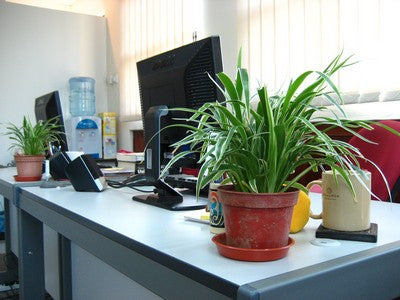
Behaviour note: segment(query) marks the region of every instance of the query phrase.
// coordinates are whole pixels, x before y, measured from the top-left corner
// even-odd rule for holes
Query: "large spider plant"
[[[21,128],[11,122],[7,125],[5,134],[13,141],[9,149],[16,149],[20,154],[27,155],[44,155],[50,144],[59,140],[59,135],[63,133],[59,129],[60,126],[57,123],[58,117],[53,118],[46,121],[38,121],[34,126],[29,118],[24,117]]]
[[[362,156],[358,149],[343,141],[332,139],[327,132],[337,126],[363,139],[355,130],[361,127],[373,129],[367,122],[346,120],[346,116],[340,106],[342,99],[339,91],[330,78],[337,71],[351,64],[348,58],[342,59],[342,52],[322,71],[306,71],[288,84],[287,91],[270,97],[265,86],[257,88],[258,105],[253,108],[249,85],[249,77],[246,69],[241,67],[241,56],[239,52],[238,67],[234,82],[224,73],[216,74],[222,86],[215,82],[224,94],[225,99],[224,103],[214,102],[205,104],[197,110],[182,108],[177,109],[192,114],[186,124],[173,125],[187,128],[188,136],[172,145],[177,149],[189,145],[189,150],[177,153],[164,169],[162,175],[179,159],[191,153],[199,153],[199,161],[202,165],[198,177],[197,193],[210,182],[225,176],[235,187],[237,191],[257,193],[268,193],[283,192],[291,188],[306,189],[298,182],[307,172],[327,168],[333,170],[335,174],[341,174],[350,188],[354,191],[348,175],[351,170],[362,176],[366,176],[358,166],[357,158]],[[316,111],[327,110],[327,106],[317,106],[312,104],[315,97],[325,97],[333,107],[337,108],[342,116],[322,117],[312,121],[312,116]],[[304,166],[302,171],[296,173],[300,166]]]

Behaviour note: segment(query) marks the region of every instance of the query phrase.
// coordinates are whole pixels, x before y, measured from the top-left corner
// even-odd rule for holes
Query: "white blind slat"
[[[193,7],[190,0],[122,0],[121,7],[121,32],[122,36],[121,57],[122,64],[121,68],[120,85],[120,116],[124,119],[137,119],[141,117],[140,98],[136,62],[146,58],[166,51],[192,41],[192,32],[195,28],[196,20],[194,17]]]
[[[289,70],[290,72],[289,57],[289,46],[290,48],[289,40],[289,5],[288,1],[275,1],[275,28],[276,32],[275,36],[276,50],[275,60],[276,66],[276,70],[277,86],[275,86],[275,90],[283,88],[282,84],[287,85],[289,81],[290,77]]]
[[[259,83],[266,84],[270,93],[286,87],[289,80],[297,76],[304,70],[322,70],[342,48],[345,56],[355,54],[353,61],[360,62],[341,71],[332,78],[345,95],[344,99],[349,103],[396,100],[400,86],[398,71],[400,67],[400,41],[397,37],[397,31],[400,26],[398,14],[400,10],[400,1],[393,0],[236,0],[238,31],[231,34],[237,35],[238,46],[242,48],[242,64],[249,69],[253,90]],[[197,31],[200,38],[207,15],[203,15],[204,6],[212,5],[212,1],[205,4],[203,0],[121,0],[121,32],[122,36],[120,92],[121,116],[140,116],[140,101],[137,82],[136,65],[137,61],[182,45],[191,42],[193,31]]]
[[[400,41],[397,37],[397,31],[400,26],[400,19],[398,15],[400,8],[400,1],[391,0],[237,0],[238,20],[239,27],[238,42],[243,49],[244,62],[249,69],[250,75],[268,86],[269,90],[277,90],[285,87],[289,79],[296,77],[304,70],[322,70],[343,48],[345,56],[354,55],[353,61],[358,63],[342,70],[332,78],[344,94],[349,94],[344,97],[349,103],[393,100],[393,91],[400,90],[400,81],[397,73],[400,68],[400,60],[397,55],[400,51]],[[261,35],[261,41],[257,40]]]
[[[267,88],[271,93],[271,90],[275,90],[276,82],[275,46],[275,32],[274,28],[275,20],[275,15],[274,0],[262,0],[262,4],[261,13],[262,17],[261,24],[261,30],[262,34],[261,47],[262,58],[261,65],[261,80],[268,84]]]

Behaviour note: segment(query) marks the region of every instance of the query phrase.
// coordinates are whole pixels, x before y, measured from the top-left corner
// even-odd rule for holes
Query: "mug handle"
[[[307,184],[306,189],[308,190],[314,185],[319,185],[322,189],[322,180],[314,180]],[[310,217],[313,219],[322,219],[322,212],[318,214],[314,214],[310,208]]]

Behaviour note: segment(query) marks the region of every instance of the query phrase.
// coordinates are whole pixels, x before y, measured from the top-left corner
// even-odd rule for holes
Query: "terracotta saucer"
[[[285,247],[266,249],[261,249],[239,248],[235,247],[226,245],[226,237],[224,232],[220,234],[216,235],[211,239],[216,245],[218,250],[221,255],[230,258],[238,260],[247,261],[269,261],[281,259],[287,255],[289,248],[295,244],[295,240],[289,237],[288,243]]]
[[[14,175],[14,177],[15,181],[20,182],[38,181],[40,181],[42,177],[42,176],[23,177],[16,175]]]

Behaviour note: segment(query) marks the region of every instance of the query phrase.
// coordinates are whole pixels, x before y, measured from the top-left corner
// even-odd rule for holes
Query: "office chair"
[[[377,144],[372,144],[364,141],[354,135],[349,141],[350,144],[358,148],[364,157],[375,163],[381,170],[385,176],[389,186],[393,202],[400,202],[400,137],[397,136],[383,128],[377,125],[373,125],[374,130],[369,130],[362,128],[359,132],[359,134],[371,141],[375,142]],[[372,176],[371,187],[372,191],[380,200],[389,201],[390,199],[385,183],[379,171],[369,162],[360,158],[359,161],[361,168],[370,171]],[[379,122],[400,132],[400,122],[389,120]],[[373,195],[372,196],[372,200],[378,200]]]

